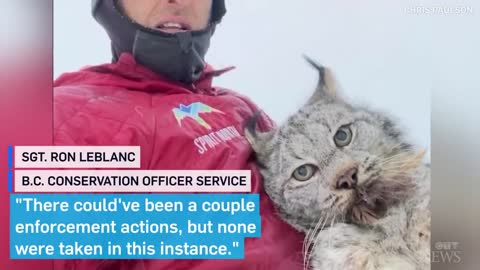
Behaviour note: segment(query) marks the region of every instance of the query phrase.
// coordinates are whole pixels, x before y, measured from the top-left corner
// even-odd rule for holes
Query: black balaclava
[[[220,22],[226,11],[224,0],[212,0],[212,11],[209,24],[205,29],[198,31],[190,31],[175,33],[167,33],[144,27],[124,15],[120,8],[117,0],[92,0],[92,13],[94,18],[103,26],[110,37],[113,57],[113,62],[116,62],[121,54],[125,52],[130,52],[138,63],[174,81],[190,84],[197,80],[202,73],[206,65],[204,59],[210,44],[210,39],[214,32],[216,25]]]

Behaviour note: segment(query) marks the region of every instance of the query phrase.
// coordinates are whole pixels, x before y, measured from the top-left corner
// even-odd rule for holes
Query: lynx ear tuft
[[[261,118],[262,112],[258,111],[246,122],[244,130],[245,136],[255,152],[262,154],[270,151],[271,141],[273,137],[275,131],[274,130],[267,132],[260,132],[256,129],[258,121]]]
[[[245,136],[248,141],[252,147],[255,145],[258,137],[256,136],[258,136],[256,128],[261,112],[259,111],[258,111],[250,118],[249,118],[245,125],[244,132],[245,132]]]
[[[308,104],[309,103],[314,103],[321,100],[330,99],[336,99],[337,97],[338,87],[334,77],[330,69],[326,67],[319,64],[309,57],[304,55],[305,60],[318,71],[319,77],[316,90],[309,100]]]

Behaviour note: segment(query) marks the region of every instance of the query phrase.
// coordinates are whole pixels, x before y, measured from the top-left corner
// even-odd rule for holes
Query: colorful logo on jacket
[[[190,118],[196,121],[200,125],[210,130],[211,126],[200,116],[200,114],[209,113],[219,113],[224,114],[223,112],[203,103],[199,102],[195,102],[187,106],[182,104],[178,108],[174,108],[172,111],[180,127],[182,122],[186,118]]]

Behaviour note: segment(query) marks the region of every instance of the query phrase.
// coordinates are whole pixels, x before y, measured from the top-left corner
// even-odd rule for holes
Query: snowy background
[[[311,94],[317,79],[316,72],[301,58],[302,54],[306,54],[332,69],[336,75],[343,89],[343,94],[356,103],[367,104],[389,113],[397,118],[415,144],[430,150],[430,126],[431,96],[434,66],[432,48],[433,44],[431,27],[433,14],[427,14],[428,5],[421,6],[411,1],[355,1],[299,0],[295,1],[263,0],[227,1],[228,12],[213,38],[206,60],[216,68],[234,65],[236,69],[216,79],[213,84],[232,89],[247,95],[263,108],[279,124],[300,107]],[[111,58],[109,41],[103,30],[90,15],[91,2],[86,0],[76,1],[54,0],[54,78],[65,72],[77,70],[83,66],[108,62]]]

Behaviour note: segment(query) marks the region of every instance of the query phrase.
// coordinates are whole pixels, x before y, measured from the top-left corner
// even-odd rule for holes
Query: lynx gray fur
[[[349,104],[337,94],[331,71],[307,59],[319,71],[320,77],[318,87],[308,103],[276,130],[262,133],[256,130],[256,117],[247,124],[246,135],[255,152],[264,181],[265,190],[276,205],[280,216],[292,226],[306,234],[304,245],[304,267],[316,270],[430,269],[430,168],[422,163],[424,151],[417,151],[404,137],[394,122],[382,113]]]

